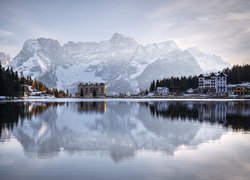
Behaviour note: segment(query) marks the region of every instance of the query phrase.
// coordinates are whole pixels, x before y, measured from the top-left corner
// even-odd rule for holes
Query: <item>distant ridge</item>
[[[221,57],[206,54],[199,51],[200,54],[192,49],[183,50],[178,47],[174,41],[167,41],[160,43],[149,44],[144,46],[138,43],[133,39],[116,32],[109,40],[98,42],[74,42],[70,41],[62,46],[57,40],[42,38],[27,40],[24,44],[22,49],[18,54],[8,65],[18,71],[22,71],[24,75],[28,75],[33,77],[44,83],[49,87],[55,87],[73,92],[76,91],[76,85],[80,82],[106,82],[108,93],[133,92],[139,91],[139,89],[147,88],[153,79],[160,79],[165,77],[176,76],[193,75],[212,70],[220,70],[231,65],[223,61]],[[212,63],[208,66],[204,66],[208,61]]]

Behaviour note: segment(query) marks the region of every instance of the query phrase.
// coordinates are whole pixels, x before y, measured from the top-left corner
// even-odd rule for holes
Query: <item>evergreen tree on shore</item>
[[[190,88],[196,89],[198,86],[198,77],[196,76],[191,76],[187,77],[183,76],[181,78],[177,77],[165,78],[161,80],[156,79],[156,83],[155,85],[155,80],[152,81],[150,87],[150,91],[155,91],[157,87],[168,87],[171,93],[172,92],[183,92],[189,89]],[[250,82],[250,65],[246,64],[242,64],[244,65],[236,65],[231,68],[227,68],[222,71],[223,72],[228,76],[227,79],[228,84],[234,84],[246,82]]]
[[[7,69],[3,68],[0,62],[0,96],[5,96],[11,98],[11,99],[15,97],[20,97],[24,95],[24,86],[22,85],[27,85],[32,87],[32,89],[35,89],[39,91],[45,91],[49,94],[56,95],[54,96],[58,97],[58,91],[57,89],[53,89],[51,90],[42,83],[36,80],[33,80],[30,76],[24,77],[22,73],[19,76],[16,70],[15,73],[13,69],[8,67]],[[65,94],[67,93],[63,93],[61,94]]]
[[[235,84],[245,82],[250,82],[250,65],[246,64],[241,65],[243,66],[237,65],[233,66],[231,69],[227,68],[222,71],[226,74],[227,74],[228,78],[227,79],[228,83]]]

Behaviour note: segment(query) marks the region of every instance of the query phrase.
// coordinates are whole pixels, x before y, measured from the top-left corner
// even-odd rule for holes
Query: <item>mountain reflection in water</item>
[[[90,153],[97,152],[108,152],[114,161],[120,161],[127,158],[133,157],[137,150],[148,150],[159,151],[168,155],[172,155],[178,147],[184,145],[189,148],[194,148],[198,145],[206,141],[219,139],[223,134],[229,130],[238,131],[249,131],[250,127],[250,103],[247,101],[234,102],[236,101],[210,102],[174,102],[159,101],[155,102],[100,102],[42,103],[29,102],[15,103],[0,103],[0,133],[2,142],[14,137],[19,141],[28,156],[35,155],[41,158],[55,156],[62,150],[69,152],[78,152],[78,151]]]

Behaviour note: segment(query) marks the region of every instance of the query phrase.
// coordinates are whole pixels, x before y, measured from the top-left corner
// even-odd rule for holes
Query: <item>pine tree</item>
[[[32,83],[31,87],[34,91],[36,88],[36,80],[33,80]]]
[[[11,68],[4,69],[0,63],[0,96],[5,96],[10,98],[19,97],[20,97],[24,95],[24,85],[27,85],[32,86],[33,89],[40,89],[43,91],[47,91],[51,94],[53,93],[57,98],[58,96],[58,89],[50,90],[42,83],[36,80],[33,80],[30,76],[24,77],[22,71],[20,78],[17,71],[15,71]],[[65,95],[65,91],[61,94]]]
[[[156,85],[154,79],[152,85],[152,90],[155,91],[156,89]]]
[[[44,92],[45,90],[46,92],[46,86],[43,84],[42,83],[40,91]]]
[[[5,90],[4,83],[4,68],[3,70],[2,66],[0,61],[0,96],[4,96],[4,88]]]
[[[158,79],[157,78],[155,90],[157,89],[158,86],[159,88],[160,83]]]

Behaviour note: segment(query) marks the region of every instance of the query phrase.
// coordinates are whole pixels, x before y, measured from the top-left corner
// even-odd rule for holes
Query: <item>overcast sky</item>
[[[100,41],[110,39],[113,34],[117,32],[133,38],[139,43],[144,44],[169,40],[173,40],[182,48],[192,47],[195,46],[204,51],[222,56],[226,61],[232,64],[243,63],[250,63],[250,0],[84,0],[8,0],[0,0],[0,51],[8,53],[13,57],[19,52],[25,40],[33,38],[43,37],[56,39],[62,44],[68,41]]]

